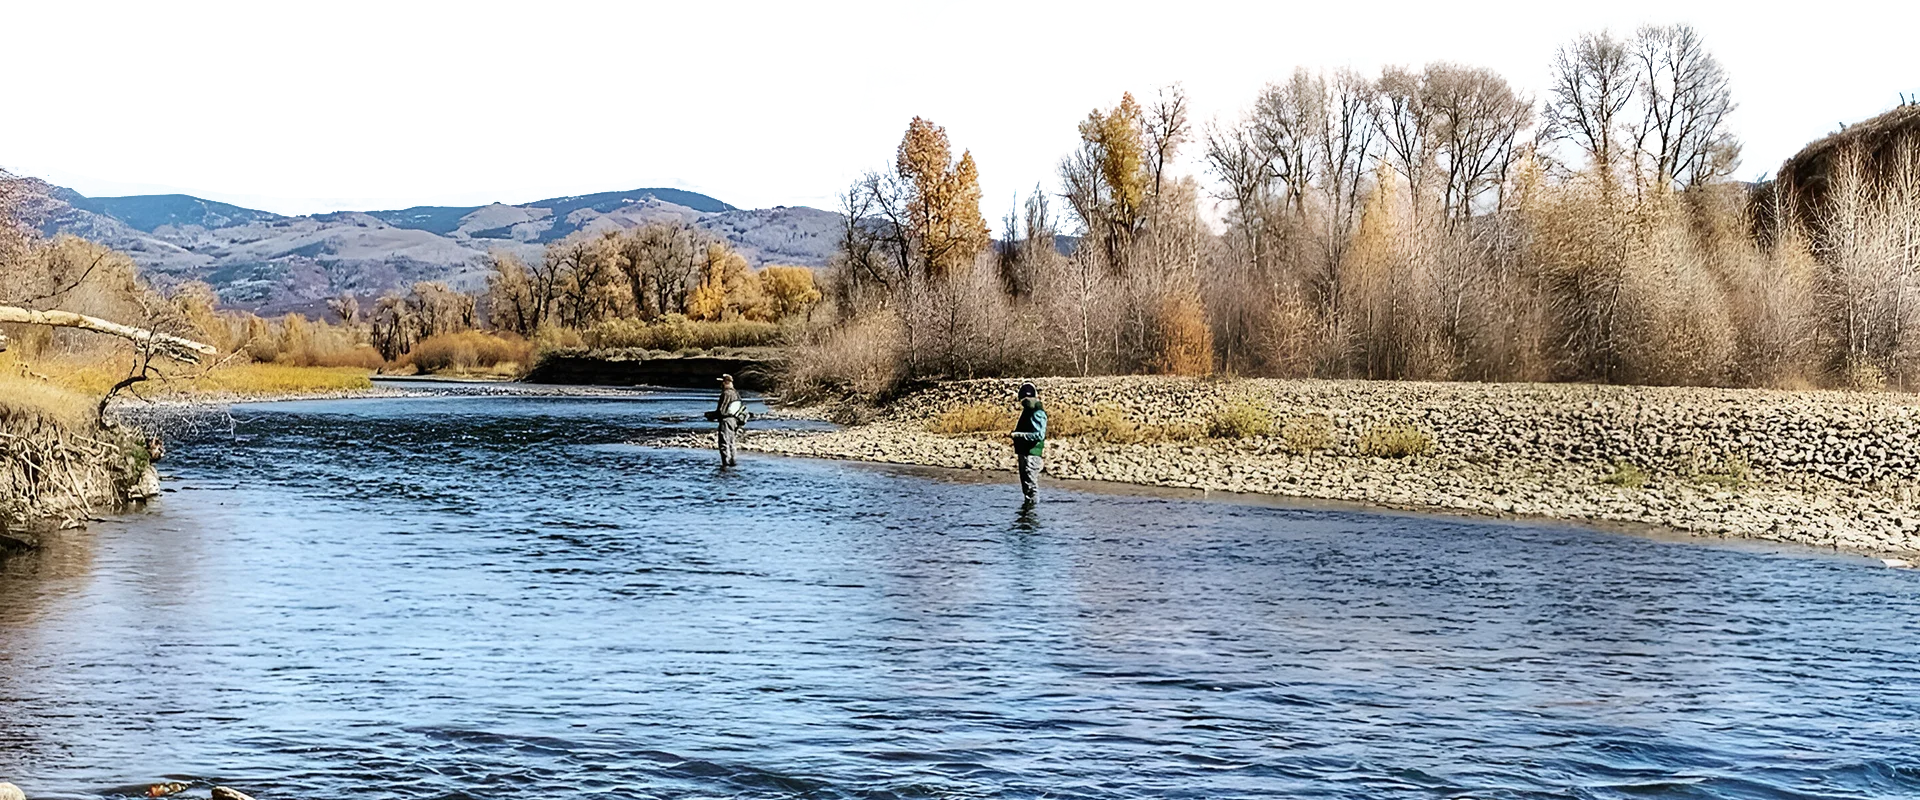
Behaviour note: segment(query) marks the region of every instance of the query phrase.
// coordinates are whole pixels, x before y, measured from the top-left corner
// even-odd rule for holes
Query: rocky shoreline
[[[1054,438],[1047,447],[1047,474],[1052,477],[1353,502],[1398,509],[1655,526],[1696,535],[1780,541],[1891,557],[1895,566],[1920,554],[1920,506],[1915,503],[1920,456],[1920,400],[1901,394],[1537,384],[1468,384],[1117,377],[1037,380],[1049,409],[1118,413],[1130,422],[1188,433],[1128,443],[1091,436]],[[1013,470],[1011,451],[1000,432],[935,434],[934,422],[954,408],[1013,405],[1015,381],[981,380],[939,384],[891,402],[865,423],[832,432],[749,431],[744,448],[775,454],[981,470]],[[1272,425],[1239,439],[1194,436],[1225,409],[1250,406],[1265,411]],[[1380,431],[1417,431],[1429,444],[1421,453],[1388,458],[1367,442]],[[1302,446],[1295,422],[1322,429],[1321,437]],[[666,443],[710,447],[705,436]]]

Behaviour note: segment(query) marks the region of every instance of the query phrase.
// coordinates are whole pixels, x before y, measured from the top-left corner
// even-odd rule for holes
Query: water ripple
[[[493,798],[506,794],[606,798],[1643,798],[1867,798],[1920,796],[1920,576],[1858,559],[1777,548],[1660,541],[1579,529],[1060,489],[1022,516],[1006,478],[744,456],[742,469],[720,472],[711,454],[627,446],[634,438],[688,431],[707,399],[666,394],[619,397],[450,397],[252,406],[172,447],[173,490],[150,508],[0,565],[0,771],[39,799],[137,795],[153,781],[238,785],[258,797]]]

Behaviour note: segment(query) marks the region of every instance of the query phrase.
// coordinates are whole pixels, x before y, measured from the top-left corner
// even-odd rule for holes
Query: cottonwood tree
[[[1306,69],[1298,69],[1287,83],[1269,83],[1257,98],[1248,122],[1256,146],[1262,153],[1269,178],[1284,187],[1280,200],[1297,215],[1304,214],[1309,189],[1317,180],[1319,163],[1315,159],[1315,142],[1322,129],[1325,112],[1324,95],[1319,82]]]
[[[900,199],[905,193],[896,174],[870,171],[860,177],[839,198],[843,225],[840,244],[835,254],[834,287],[837,308],[843,316],[853,316],[870,305],[887,305],[905,283],[912,254],[906,231],[904,204]]]
[[[1258,143],[1246,119],[1228,127],[1210,126],[1205,135],[1205,163],[1223,187],[1218,197],[1229,203],[1226,213],[1230,236],[1236,245],[1231,254],[1215,264],[1207,287],[1226,302],[1210,303],[1210,310],[1216,322],[1223,358],[1229,366],[1238,363],[1245,334],[1256,323],[1253,304],[1246,300],[1255,287],[1254,277],[1264,262],[1268,225],[1264,215],[1269,203],[1268,189],[1272,172],[1272,155]]]
[[[526,266],[518,256],[506,251],[494,250],[487,255],[491,272],[487,278],[487,293],[488,321],[497,329],[508,330],[523,336],[532,336],[540,327],[550,298],[540,299]]]
[[[686,222],[674,220],[651,223],[627,232],[621,240],[621,263],[632,293],[632,305],[642,318],[651,319],[662,315],[684,312],[690,283],[695,277],[710,238]]]
[[[1519,136],[1532,122],[1533,102],[1515,91],[1504,78],[1489,69],[1441,63],[1428,66],[1422,82],[1425,109],[1430,113],[1434,139],[1431,150],[1442,186],[1441,205],[1448,218],[1457,223],[1473,217],[1478,200],[1489,192],[1499,193],[1506,184],[1517,156]]]
[[[802,266],[769,265],[760,270],[759,276],[762,288],[771,303],[778,318],[786,319],[810,314],[823,297],[817,286],[812,269]]]
[[[987,224],[981,214],[977,167],[969,151],[964,151],[956,163],[952,157],[951,146],[945,128],[917,116],[910,123],[896,153],[896,172],[903,182],[907,239],[916,253],[918,266],[928,276],[941,276],[969,266],[990,241]]]
[[[1387,66],[1375,84],[1373,115],[1382,150],[1381,158],[1399,173],[1407,186],[1414,208],[1421,208],[1429,172],[1435,159],[1435,113],[1429,104],[1429,77],[1435,69],[1430,65],[1424,74],[1401,66]]]
[[[1642,26],[1630,48],[1642,116],[1633,130],[1635,144],[1644,163],[1643,172],[1653,185],[1669,189],[1681,189],[1722,178],[1731,172],[1737,161],[1740,147],[1726,128],[1726,119],[1734,108],[1727,74],[1690,25]]]
[[[1551,70],[1552,101],[1547,106],[1548,119],[1557,137],[1571,142],[1583,152],[1604,185],[1612,186],[1618,161],[1623,156],[1621,139],[1629,122],[1628,109],[1635,91],[1635,72],[1628,46],[1607,32],[1585,34],[1557,51]]]
[[[1160,89],[1153,104],[1145,110],[1142,124],[1145,135],[1151,192],[1155,197],[1163,193],[1169,167],[1177,155],[1179,148],[1188,141],[1191,131],[1188,116],[1188,101],[1183,87],[1177,83]]]

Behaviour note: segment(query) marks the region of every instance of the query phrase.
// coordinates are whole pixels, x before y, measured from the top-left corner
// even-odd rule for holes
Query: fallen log
[[[185,363],[197,363],[201,355],[213,356],[219,353],[216,347],[180,337],[125,325],[98,318],[66,311],[44,311],[0,305],[0,323],[12,323],[77,328],[125,338],[164,356]],[[0,337],[0,350],[4,349],[4,337]]]

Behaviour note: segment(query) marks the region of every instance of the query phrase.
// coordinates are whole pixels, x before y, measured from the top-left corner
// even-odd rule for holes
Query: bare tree
[[[1463,221],[1473,217],[1476,201],[1489,192],[1501,191],[1516,159],[1516,145],[1520,132],[1532,123],[1533,109],[1531,100],[1515,92],[1505,79],[1489,69],[1439,63],[1427,67],[1421,86],[1435,139],[1431,152],[1435,155],[1442,187],[1442,207],[1451,221]]]
[[[1557,52],[1552,69],[1552,101],[1548,106],[1548,119],[1558,137],[1571,141],[1586,154],[1604,182],[1612,183],[1617,159],[1621,156],[1619,140],[1627,121],[1624,116],[1635,89],[1633,66],[1626,45],[1608,33],[1586,34]]]
[[[1148,166],[1151,177],[1151,191],[1156,197],[1161,194],[1168,166],[1177,154],[1178,149],[1191,136],[1188,120],[1188,101],[1183,87],[1177,83],[1161,89],[1154,103],[1146,109],[1145,123],[1147,144]]]
[[[1726,118],[1733,109],[1728,77],[1718,61],[1707,51],[1698,33],[1689,25],[1641,27],[1631,48],[1642,117],[1633,132],[1637,149],[1645,162],[1646,178],[1654,185],[1677,189],[1722,178],[1736,165],[1739,147],[1726,128]]]
[[[1382,145],[1382,158],[1406,180],[1413,206],[1417,209],[1421,207],[1429,171],[1433,163],[1435,115],[1428,103],[1426,76],[1401,66],[1386,67],[1375,86],[1373,115]]]

